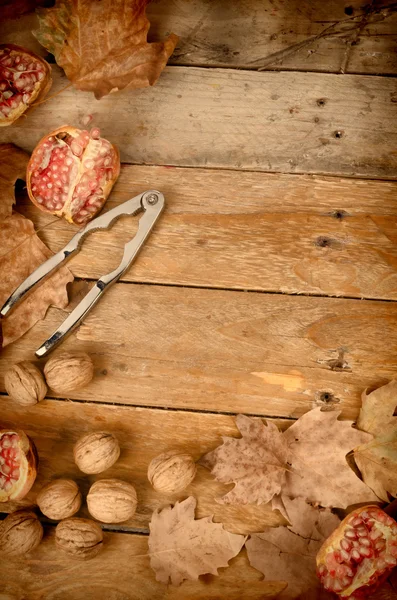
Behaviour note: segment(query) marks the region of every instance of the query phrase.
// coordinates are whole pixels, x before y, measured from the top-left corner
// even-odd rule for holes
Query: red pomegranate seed
[[[352,540],[357,538],[357,536],[356,532],[351,529],[347,529],[349,530],[345,531],[345,538]]]

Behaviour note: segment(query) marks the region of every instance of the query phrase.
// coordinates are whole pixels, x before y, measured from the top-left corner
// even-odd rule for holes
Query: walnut
[[[135,489],[131,484],[117,479],[106,479],[95,482],[90,489],[87,498],[87,504],[90,514],[96,519],[105,523],[120,523],[125,521],[132,517],[136,511],[137,501],[137,497]]]
[[[113,434],[105,432],[95,432],[84,436],[77,441],[74,447],[74,459],[76,464],[83,473],[90,474],[95,474],[100,473],[111,467],[117,460],[120,454],[120,447],[117,439]]]
[[[74,481],[67,479],[59,479],[50,482],[43,487],[37,496],[37,503],[42,513],[50,519],[57,520],[65,519],[77,513],[81,506],[82,501],[82,497],[78,487]]]
[[[99,525],[90,519],[72,517],[64,520],[59,523],[56,528],[55,535],[56,544],[64,551],[71,556],[80,560],[87,560],[95,557],[102,548],[103,540],[103,534]]]
[[[4,383],[7,392],[11,398],[20,404],[26,406],[33,405],[44,399],[47,392],[47,388],[43,376],[38,368],[30,362],[25,361],[16,364],[5,373]]]
[[[193,480],[196,474],[196,465],[194,460],[189,454],[174,452],[166,452],[158,456],[151,461],[148,470],[148,479],[155,490],[167,494],[172,494],[180,492],[186,489]]]
[[[94,373],[93,363],[89,355],[83,352],[77,352],[71,353],[67,352],[63,352],[49,359],[44,368],[44,372],[47,384],[55,392],[61,394],[67,394],[73,391],[81,388],[87,385],[92,380]]]
[[[20,510],[8,515],[5,520],[1,523],[0,530],[0,551],[10,555],[17,555],[26,554],[38,546],[42,539],[43,535],[43,527],[34,512],[27,510]]]

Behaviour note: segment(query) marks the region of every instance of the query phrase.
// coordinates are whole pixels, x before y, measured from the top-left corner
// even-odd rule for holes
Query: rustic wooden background
[[[219,444],[222,435],[237,435],[233,415],[239,412],[273,418],[283,428],[314,406],[341,410],[343,418],[356,418],[363,388],[381,386],[397,373],[397,14],[395,4],[353,1],[265,0],[159,0],[149,6],[152,40],[172,31],[181,37],[174,55],[155,88],[122,93],[96,101],[91,95],[68,88],[0,133],[0,142],[13,142],[30,152],[45,133],[64,123],[81,126],[87,114],[120,149],[124,167],[108,203],[109,208],[146,189],[158,188],[166,195],[167,209],[135,265],[99,304],[63,348],[87,350],[95,360],[95,381],[69,399],[52,396],[31,409],[18,409],[4,394],[3,373],[13,362],[33,358],[34,351],[66,315],[52,308],[44,321],[2,353],[0,363],[1,425],[26,430],[36,442],[41,461],[37,483],[21,505],[33,505],[40,486],[53,477],[75,477],[85,492],[93,478],[81,475],[72,461],[72,444],[84,432],[105,429],[115,432],[123,446],[120,461],[105,475],[124,478],[136,486],[140,503],[135,517],[121,526],[105,527],[106,543],[103,553],[87,564],[73,563],[55,550],[51,524],[44,542],[28,560],[0,560],[0,600],[66,600],[249,599],[272,598],[281,585],[262,581],[261,574],[249,566],[244,552],[219,574],[173,588],[156,583],[146,551],[150,512],[171,500],[154,493],[146,479],[147,463],[162,450],[183,449],[198,457]],[[136,230],[136,220],[124,219],[109,232],[94,234],[69,264],[76,278],[71,291],[72,307],[99,276],[118,264],[124,244]],[[223,507],[214,500],[228,488],[213,481],[202,468],[188,491],[198,497],[198,516],[212,514],[231,531],[247,533],[282,522],[267,506]],[[73,227],[42,214],[23,197],[17,209],[34,221],[41,237],[55,252],[71,238]],[[22,44],[46,56],[29,31],[36,27],[34,14],[0,24],[0,40]],[[55,64],[53,94],[69,83]],[[2,509],[6,512],[17,507],[12,502]]]

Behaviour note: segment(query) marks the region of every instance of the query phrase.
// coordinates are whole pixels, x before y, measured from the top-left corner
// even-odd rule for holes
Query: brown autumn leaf
[[[157,580],[168,585],[169,580],[174,585],[180,585],[183,580],[197,580],[199,576],[208,573],[218,576],[218,568],[228,566],[228,562],[239,553],[245,541],[245,536],[230,533],[224,530],[222,523],[213,523],[210,516],[195,521],[195,514],[196,500],[192,496],[181,502],[176,502],[175,506],[168,506],[153,513],[150,525],[149,548],[151,568],[155,571]]]
[[[12,214],[12,208],[15,202],[15,183],[17,179],[26,179],[26,170],[29,159],[29,154],[12,144],[0,144],[0,222]]]
[[[382,500],[389,502],[389,494],[397,498],[397,419],[395,415],[397,404],[397,380],[394,380],[367,395],[364,391],[362,395],[362,406],[357,423],[359,429],[374,435],[375,439],[366,444],[357,447],[354,451],[354,459],[361,472],[364,481]]]
[[[352,427],[353,421],[338,421],[339,411],[322,411],[319,406],[300,417],[283,435],[287,441],[289,454],[287,463],[291,468],[286,474],[285,484],[282,492],[289,497],[302,497],[308,501],[317,503],[323,506],[345,508],[349,505],[364,502],[380,501],[368,486],[361,481],[349,466],[346,460],[346,454],[358,445],[370,442],[373,438],[371,434],[360,431]]]
[[[17,286],[42,263],[53,254],[35,234],[33,223],[18,213],[15,213],[0,223],[0,307],[4,303]],[[2,321],[3,335],[3,347],[18,339],[25,333],[40,319],[44,317],[49,306],[53,305],[59,308],[65,308],[68,302],[66,285],[73,280],[73,275],[66,267],[62,267],[30,294]]]
[[[240,415],[235,419],[243,437],[239,439],[225,437],[222,445],[202,458],[199,463],[210,469],[217,480],[226,483],[235,482],[235,486],[221,501],[225,503],[242,504],[258,504],[272,500],[274,508],[278,508],[286,518],[287,514],[277,496],[280,492],[291,497],[300,497],[323,506],[344,508],[351,504],[367,501],[379,500],[368,486],[364,484],[349,466],[346,460],[346,454],[359,444],[367,443],[373,439],[371,435],[352,428],[352,421],[338,421],[339,412],[322,412],[320,408],[316,408],[304,415],[282,434],[272,422],[264,425],[263,420]]]
[[[316,508],[306,503],[301,497],[293,500],[283,496],[282,500],[290,517],[291,525],[286,527],[267,528],[264,532],[251,535],[246,544],[249,562],[255,568],[262,572],[266,580],[285,582],[286,587],[277,598],[281,600],[292,600],[297,598],[307,600],[332,600],[334,596],[323,590],[316,575],[316,566],[315,557],[324,540],[334,531],[340,522],[337,516],[332,514],[329,509]]]
[[[64,69],[69,80],[80,90],[92,91],[97,99],[117,90],[140,88],[154,85],[164,68],[178,41],[178,37],[172,33],[164,42],[147,43],[147,34],[150,26],[145,10],[149,0],[103,0],[96,2],[89,0],[57,0],[54,8],[37,10],[40,27],[34,34],[40,43],[55,56],[57,64]]]
[[[219,501],[226,504],[259,504],[269,502],[275,495],[280,493],[285,478],[287,454],[287,443],[282,434],[274,423],[263,421],[258,418],[251,418],[240,414],[236,418],[236,423],[242,437],[238,439],[223,437],[223,444],[201,458],[199,464],[209,469],[218,481],[228,484],[234,482],[236,486]]]

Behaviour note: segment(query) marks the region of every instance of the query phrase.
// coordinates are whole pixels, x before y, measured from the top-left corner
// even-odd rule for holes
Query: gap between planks
[[[394,101],[396,89],[392,78],[293,72],[252,72],[223,69],[172,66],[166,68],[156,85],[149,89],[121,92],[116,99],[107,96],[99,102],[90,93],[68,88],[57,96],[31,110],[26,118],[1,132],[0,141],[14,143],[31,152],[41,137],[64,122],[79,126],[87,114],[94,114],[93,125],[100,127],[103,134],[119,147],[122,162],[136,164],[228,168],[263,172],[318,173],[365,178],[396,179],[397,160],[392,151],[397,135],[396,127],[397,105]],[[58,67],[53,67],[53,93],[65,88],[65,78]],[[324,105],[317,104],[324,98]]]
[[[134,408],[172,412],[180,413],[179,412],[198,414],[221,415],[234,417],[241,413],[230,411],[221,411],[202,409],[187,408],[169,407],[165,406],[139,405],[123,403],[108,402],[101,400],[97,405],[110,406],[116,406],[128,408]],[[284,416],[249,413],[249,417],[257,417],[263,419],[275,419],[284,421],[291,424],[297,420],[297,418]],[[91,404],[91,400],[80,399],[76,398],[63,398],[51,396],[51,394],[47,394],[45,399],[63,402],[73,402],[83,404]],[[3,396],[7,397],[6,392],[0,392],[0,397]]]

